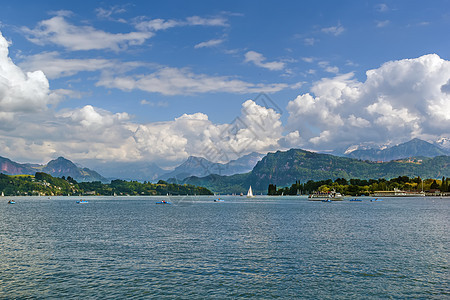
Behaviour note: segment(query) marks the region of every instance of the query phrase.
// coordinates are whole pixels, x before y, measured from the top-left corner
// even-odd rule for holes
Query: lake
[[[130,299],[153,298],[162,299],[167,298],[190,299],[200,298],[361,299],[449,298],[450,199],[434,197],[410,198],[385,198],[379,202],[371,202],[365,197],[362,202],[345,201],[328,203],[307,201],[306,197],[272,197],[264,196],[252,198],[223,196],[224,202],[213,202],[214,197],[86,197],[88,204],[76,204],[77,197],[15,197],[17,204],[7,204],[7,198],[0,201],[0,298],[125,298]],[[173,205],[155,205],[161,199],[168,199]]]

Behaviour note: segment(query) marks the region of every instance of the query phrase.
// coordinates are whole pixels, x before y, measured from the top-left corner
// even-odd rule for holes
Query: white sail
[[[251,186],[250,186],[247,194],[247,198],[255,197],[253,195],[253,194]]]

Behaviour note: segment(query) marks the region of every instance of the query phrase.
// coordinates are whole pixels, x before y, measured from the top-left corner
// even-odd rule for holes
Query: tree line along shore
[[[10,175],[0,174],[0,193],[4,196],[67,196],[102,195],[106,196],[139,195],[143,196],[152,195],[214,195],[211,191],[203,187],[185,184],[182,185],[160,181],[158,183],[118,180],[113,180],[108,185],[99,181],[87,182],[77,182],[71,176],[58,178],[42,172],[38,172],[34,175]]]
[[[407,176],[401,176],[388,180],[383,178],[366,180],[358,179],[350,179],[338,178],[333,181],[332,179],[316,181],[310,180],[304,183],[297,181],[289,187],[283,187],[277,188],[277,185],[269,184],[268,189],[268,195],[299,195],[317,192],[325,193],[333,190],[342,194],[351,196],[368,195],[384,192],[395,191],[407,193],[422,193],[425,195],[441,195],[450,196],[450,178],[442,177],[442,180],[434,179],[423,179],[419,177],[411,178]]]
[[[84,196],[89,195],[120,196],[181,195],[214,195],[212,191],[204,187],[188,184],[169,183],[161,180],[157,183],[119,180],[113,180],[107,184],[99,181],[87,182],[78,182],[69,176],[58,178],[42,172],[38,172],[34,175],[7,175],[0,173],[0,193],[5,196]],[[324,193],[335,191],[348,196],[368,195],[392,191],[410,193],[421,193],[428,196],[437,195],[450,196],[450,178],[434,179],[423,179],[419,177],[410,178],[406,176],[401,176],[387,180],[383,178],[366,180],[360,179],[349,179],[341,178],[316,181],[310,180],[304,183],[297,181],[289,187],[278,187],[272,183],[268,185],[267,195],[306,195],[317,192]],[[232,194],[233,190],[228,192]]]

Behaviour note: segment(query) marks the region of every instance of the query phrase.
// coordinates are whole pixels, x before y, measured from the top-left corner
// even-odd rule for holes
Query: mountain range
[[[294,149],[266,154],[252,153],[224,164],[211,162],[204,158],[192,156],[171,171],[166,171],[160,168],[156,164],[139,162],[129,163],[97,163],[95,170],[101,169],[101,175],[91,169],[78,166],[69,160],[60,157],[43,165],[14,162],[7,158],[0,157],[0,172],[9,175],[27,174],[32,175],[38,172],[44,172],[56,177],[69,176],[80,182],[91,181],[107,182],[114,179],[145,181],[156,181],[160,179],[175,183],[187,183],[206,187],[216,192],[245,192],[250,184],[256,192],[265,192],[269,183],[281,186],[289,185],[298,180],[320,180],[332,178],[358,178],[362,179],[379,178],[391,178],[399,176],[418,176],[430,178],[438,178],[442,176],[450,177],[448,165],[450,149],[443,146],[450,144],[444,138],[440,144],[432,144],[415,138],[409,142],[381,150],[369,149],[348,152],[346,157],[310,152],[299,149]],[[394,161],[402,158],[413,158],[400,161]]]
[[[107,182],[108,180],[95,171],[89,169],[76,166],[73,162],[62,157],[58,157],[57,159],[49,161],[46,165],[32,164],[24,163],[26,164],[21,164],[0,156],[0,172],[6,175],[33,175],[37,172],[43,172],[51,175],[54,177],[71,177],[79,182],[87,182],[96,181]]]
[[[159,177],[164,180],[171,179],[173,181],[180,181],[191,176],[203,177],[211,174],[222,175],[231,175],[250,172],[254,167],[265,155],[254,152],[224,164],[220,163],[214,163],[204,158],[200,157],[191,156],[183,163],[174,169],[174,170]]]
[[[286,186],[290,185],[298,180],[302,182],[341,178],[350,179],[373,179],[384,178],[388,179],[400,176],[432,178],[450,177],[450,156],[439,156],[432,158],[425,157],[378,163],[356,159],[312,152],[299,149],[292,149],[287,151],[279,151],[267,154],[249,173],[229,176],[210,175],[205,177],[198,177],[194,176],[186,178],[183,183],[203,186],[217,193],[238,193],[245,192],[250,185],[256,193],[265,193],[269,184],[274,184],[278,186]]]
[[[109,180],[120,179],[124,180],[145,181],[156,181],[164,174],[169,171],[164,170],[158,166],[154,163],[144,162],[114,162],[114,163],[90,161],[86,163],[92,169],[97,171]]]
[[[400,159],[411,157],[433,157],[443,155],[450,155],[450,150],[436,144],[434,144],[415,138],[415,139],[389,148],[383,149],[369,149],[359,150],[359,149],[349,152],[345,154],[346,157],[372,161],[381,161],[385,162]],[[441,145],[446,145],[445,142]]]
[[[266,155],[254,152],[227,163],[215,163],[201,157],[191,156],[188,159],[172,170],[167,171],[160,168],[154,163],[139,162],[125,163],[107,163],[89,162],[90,167],[109,179],[118,179],[144,181],[156,181],[160,179],[176,183],[181,182],[185,179],[194,176],[198,178],[207,177],[210,175],[215,175],[226,176],[247,173],[253,170],[256,164]],[[433,157],[441,155],[450,155],[450,141],[447,139],[442,139],[434,144],[418,139],[414,139],[408,142],[384,149],[371,149],[350,151],[345,154],[340,156],[362,160],[373,161],[381,161],[385,162],[397,159],[412,157]],[[209,176],[215,178],[217,176]]]

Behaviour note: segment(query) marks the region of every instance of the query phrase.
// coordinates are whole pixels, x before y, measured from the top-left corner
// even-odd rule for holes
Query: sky
[[[19,162],[44,163],[59,156],[87,165],[94,162],[150,162],[165,168],[176,166],[192,155],[223,162],[254,152],[264,153],[295,148],[321,152],[344,151],[361,147],[383,147],[418,138],[433,142],[450,137],[450,1],[174,1],[18,1],[3,2],[0,14],[0,155]]]

